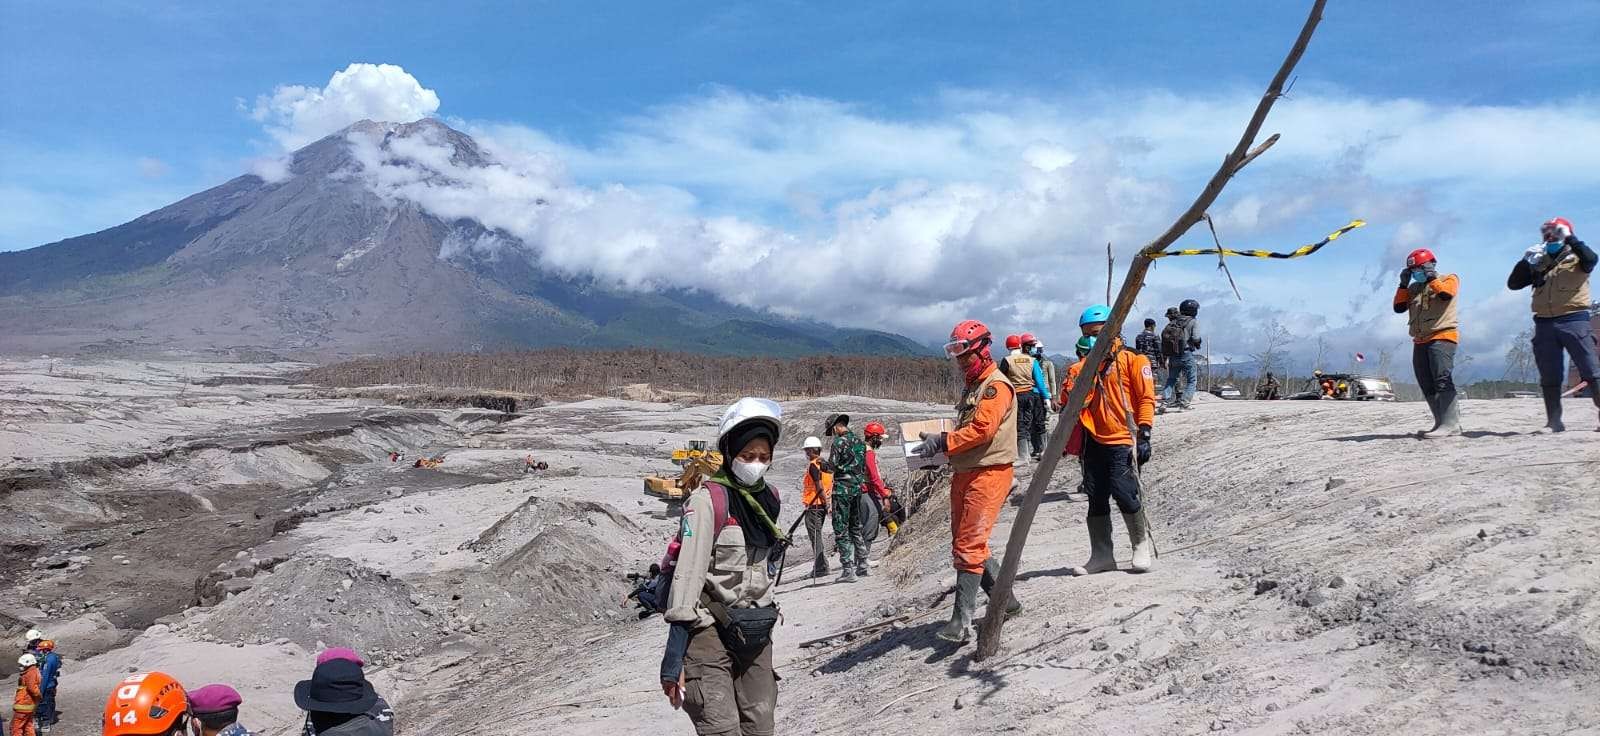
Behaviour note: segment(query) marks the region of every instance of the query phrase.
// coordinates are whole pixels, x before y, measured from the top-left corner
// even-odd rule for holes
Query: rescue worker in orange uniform
[[[952,469],[951,502],[952,558],[957,574],[956,600],[950,622],[936,634],[940,639],[959,643],[969,640],[978,588],[991,592],[1000,567],[991,556],[988,540],[1004,502],[1012,487],[1018,451],[1016,393],[1010,382],[999,371],[990,351],[992,336],[984,323],[969,319],[955,326],[944,350],[960,367],[966,386],[957,407],[957,426],[952,432],[922,433],[918,455],[925,457],[947,454]],[[1007,602],[1006,615],[1016,615],[1022,607],[1014,597]]]
[[[1147,572],[1154,564],[1153,546],[1149,538],[1149,523],[1141,501],[1135,461],[1142,466],[1151,456],[1150,438],[1157,397],[1149,358],[1127,349],[1118,336],[1109,337],[1115,341],[1094,382],[1078,419],[1082,434],[1082,460],[1085,489],[1089,497],[1087,520],[1091,549],[1090,561],[1070,571],[1078,576],[1116,569],[1109,504],[1114,499],[1122,514],[1133,550],[1132,571]],[[1084,335],[1102,340],[1101,331],[1112,310],[1104,305],[1093,305],[1080,316],[1080,328]],[[1068,393],[1081,377],[1084,360],[1069,367],[1061,390]]]
[[[1420,435],[1425,438],[1461,435],[1459,405],[1452,374],[1459,338],[1456,296],[1459,292],[1459,278],[1454,274],[1437,274],[1437,259],[1429,249],[1419,248],[1410,253],[1400,274],[1400,283],[1393,300],[1394,312],[1408,314],[1408,331],[1414,342],[1413,357],[1414,372],[1434,420],[1434,426]]]
[[[176,679],[162,672],[146,672],[131,675],[116,685],[108,699],[103,712],[101,731],[102,736],[190,736],[193,716],[185,689]]]
[[[824,462],[821,456],[823,444],[820,438],[813,436],[804,440],[803,449],[809,463],[802,482],[803,490],[802,497],[807,535],[813,550],[814,558],[812,577],[819,578],[831,573],[824,536],[824,527],[832,494],[833,478],[832,474],[823,469]]]
[[[18,665],[22,667],[12,708],[13,712],[9,736],[36,736],[38,732],[35,726],[35,715],[38,705],[43,698],[42,678],[37,657],[31,653],[25,653],[18,660]]]

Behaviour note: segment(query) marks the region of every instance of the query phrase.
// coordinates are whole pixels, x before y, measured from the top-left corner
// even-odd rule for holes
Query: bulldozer
[[[687,447],[674,450],[672,454],[672,463],[682,469],[676,477],[664,476],[647,476],[644,480],[644,493],[668,503],[669,513],[679,510],[690,492],[698,488],[704,479],[717,472],[723,461],[722,453],[709,449],[707,441],[691,441]]]

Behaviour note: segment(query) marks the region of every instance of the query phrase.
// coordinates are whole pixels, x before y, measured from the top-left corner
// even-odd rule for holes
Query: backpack
[[[1185,336],[1187,321],[1181,318],[1170,322],[1163,328],[1160,337],[1160,345],[1161,355],[1169,357],[1182,355],[1186,347],[1185,342]]]
[[[683,525],[680,521],[679,530],[669,544],[659,565],[659,570],[652,579],[639,589],[637,597],[640,603],[656,613],[665,613],[671,585],[682,544]],[[714,528],[712,538],[717,538],[729,523],[736,524],[728,509],[728,490],[719,483],[705,481],[703,485],[709,493],[711,502]],[[778,494],[778,490],[769,484],[766,492]]]
[[[680,519],[679,529],[670,542],[658,566],[658,570],[652,579],[639,590],[637,597],[640,603],[653,612],[665,614],[672,581],[682,544],[683,524]],[[730,519],[726,489],[719,484],[706,482],[705,486],[709,492],[712,504],[714,523],[713,539],[720,535]]]

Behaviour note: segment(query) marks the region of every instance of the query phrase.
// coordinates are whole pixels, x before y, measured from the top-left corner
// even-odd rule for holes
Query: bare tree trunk
[[[1256,148],[1251,148],[1268,114],[1306,48],[1321,18],[1326,0],[1316,0],[1293,46],[1270,83],[1234,149],[1227,156],[1195,201],[1164,233],[1139,251],[1131,265],[1101,334],[1117,335],[1138,294],[1155,253],[1163,251],[1198,223],[1232,177],[1277,140],[1275,135]],[[1092,381],[1077,381],[1069,395],[1061,420],[1054,430],[1012,526],[998,578],[990,595],[986,615],[980,629],[975,657],[981,661],[998,651],[1005,606],[1010,597],[1030,529],[1045,491],[1060,460],[1071,430],[1084,405]],[[1114,340],[1099,340],[1087,356],[1080,375],[1096,375],[1102,362],[1107,358]]]

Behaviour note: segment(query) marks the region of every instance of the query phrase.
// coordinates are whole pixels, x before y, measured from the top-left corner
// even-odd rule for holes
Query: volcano
[[[686,274],[684,286],[643,292],[543,269],[530,249],[485,250],[472,245],[509,238],[470,219],[444,219],[403,198],[385,196],[362,181],[360,149],[382,156],[387,167],[413,168],[423,176],[446,176],[416,151],[447,152],[449,168],[494,166],[494,159],[471,137],[432,118],[409,123],[360,122],[292,153],[282,179],[246,174],[114,228],[0,256],[0,350],[36,352],[191,355],[328,359],[363,354],[554,347],[643,347],[711,353],[789,356],[825,353],[922,355],[928,350],[902,335],[802,321],[728,303],[692,287],[696,274]]]

